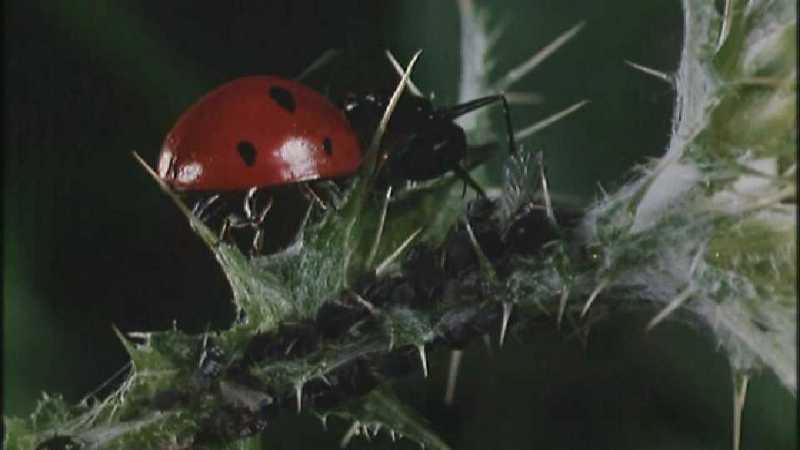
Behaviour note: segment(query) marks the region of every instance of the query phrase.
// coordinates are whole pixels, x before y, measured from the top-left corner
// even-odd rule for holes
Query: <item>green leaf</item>
[[[342,446],[346,446],[354,436],[371,434],[375,435],[382,430],[389,433],[394,438],[406,438],[415,442],[427,449],[438,450],[446,450],[451,448],[428,428],[421,417],[408,406],[402,403],[388,387],[376,389],[361,399],[352,402],[342,408],[326,413],[353,422],[352,426],[342,440]]]

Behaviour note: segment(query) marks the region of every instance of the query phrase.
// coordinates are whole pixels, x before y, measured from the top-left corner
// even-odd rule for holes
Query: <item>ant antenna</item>
[[[501,102],[504,112],[504,116],[508,140],[509,153],[516,157],[518,154],[511,118],[510,107],[504,94],[498,94],[480,98],[446,108],[437,112],[435,116],[448,120],[453,120],[461,116],[481,108],[497,102]]]

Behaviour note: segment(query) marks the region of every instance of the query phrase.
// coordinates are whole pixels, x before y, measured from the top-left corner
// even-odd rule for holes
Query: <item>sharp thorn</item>
[[[604,199],[607,199],[609,196],[608,192],[602,185],[598,180],[597,185],[598,189],[600,190],[602,195]]]
[[[425,347],[424,345],[418,345],[417,347],[422,366],[424,377],[427,378],[428,376],[428,368],[426,352]]]
[[[700,263],[703,259],[707,246],[707,242],[703,242],[698,249],[690,265],[689,269],[689,273],[688,273],[690,277],[693,275]]]
[[[444,404],[448,406],[452,405],[462,358],[463,358],[463,350],[452,350],[450,356],[450,360],[449,364],[447,385],[444,400]]]
[[[322,374],[318,377],[328,386],[332,386],[332,384],[328,378],[324,375]]]
[[[367,441],[371,441],[371,438],[369,429],[367,425],[365,423],[362,427],[362,432],[364,436]]]
[[[354,421],[353,423],[343,437],[340,443],[340,447],[343,448],[347,447],[354,436],[358,435],[360,426],[360,424],[358,421]]]
[[[725,0],[724,8],[722,16],[723,16],[716,48],[717,52],[724,45],[730,32],[731,26],[733,22],[733,18],[734,14],[732,6],[733,2],[732,0]]]
[[[518,141],[528,137],[540,131],[561,120],[589,103],[589,100],[583,100],[551,115],[546,118],[535,123],[521,130],[515,132],[515,135]]]
[[[559,302],[559,306],[557,318],[557,327],[560,331],[562,320],[564,315],[569,294],[569,289],[563,285]]]
[[[581,318],[585,317],[594,301],[603,289],[609,284],[610,280],[606,278],[606,279],[601,280],[590,295],[588,299],[581,312]]]
[[[330,49],[326,51],[315,60],[299,75],[294,80],[301,81],[313,72],[327,64],[328,62],[341,53],[341,50],[334,49]]]
[[[367,259],[366,267],[371,267],[377,254],[382,236],[388,211],[388,207],[391,199],[392,191],[391,185],[386,191],[380,215],[374,240]]]
[[[413,241],[422,230],[422,228],[418,228],[391,254],[381,263],[377,266],[374,273],[378,276],[382,275],[388,268],[402,253]]]
[[[749,381],[749,376],[743,372],[735,371],[734,376],[734,395],[733,430],[733,450],[740,450],[741,434],[741,426],[743,413],[747,395],[747,389]]]
[[[647,332],[651,330],[687,301],[691,297],[694,292],[693,286],[688,286],[674,298],[655,316],[651,319],[646,328]]]
[[[674,83],[674,78],[668,74],[664,72],[644,66],[628,60],[625,60],[625,64],[641,72],[654,77],[671,85],[675,84]]]
[[[400,97],[405,88],[410,77],[411,72],[422,50],[418,50],[412,57],[403,74],[401,79],[393,93],[368,147],[364,155],[365,167],[372,167],[375,163],[379,147],[389,121]],[[372,168],[377,169],[377,167]]]
[[[499,338],[499,347],[501,348],[503,347],[508,325],[513,307],[513,304],[509,302],[503,302],[502,305],[503,312],[502,317],[501,328]]]
[[[302,411],[302,394],[303,384],[299,383],[295,385],[296,403],[296,410],[299,415]]]
[[[551,197],[549,191],[543,158],[543,152],[537,152],[536,157],[539,169],[539,175],[541,183],[542,191],[545,203],[546,213],[547,217],[551,224],[556,229],[558,229],[558,224],[553,210]]]
[[[404,73],[403,69],[390,50],[387,49],[385,53],[387,57],[391,63],[395,71],[402,77]],[[407,81],[407,86],[414,95],[418,97],[424,97],[424,94],[422,92],[414,83],[410,78]]]
[[[355,301],[364,307],[371,315],[376,316],[380,315],[380,310],[370,302],[354,291],[351,291],[350,293]]]
[[[497,277],[496,272],[489,259],[483,251],[479,244],[470,224],[468,219],[464,219],[464,224],[474,251],[476,253],[481,270],[491,282],[496,281]]]
[[[511,70],[498,82],[494,86],[498,91],[503,91],[520,79],[535,68],[562,46],[568,42],[584,27],[585,23],[582,21],[565,31],[550,43],[541,49],[521,64]]]

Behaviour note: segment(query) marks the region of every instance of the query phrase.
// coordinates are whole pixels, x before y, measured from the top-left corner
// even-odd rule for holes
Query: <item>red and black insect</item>
[[[253,76],[236,79],[210,92],[187,110],[166,137],[158,163],[158,175],[175,189],[193,191],[219,191],[244,190],[349,175],[356,171],[361,161],[361,147],[355,133],[342,112],[320,94],[298,82],[274,76]]]

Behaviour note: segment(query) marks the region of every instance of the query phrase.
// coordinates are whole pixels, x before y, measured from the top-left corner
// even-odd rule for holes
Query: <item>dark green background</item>
[[[180,215],[129,156],[134,149],[153,162],[163,137],[178,115],[200,95],[224,81],[246,74],[271,73],[292,77],[328,48],[345,48],[345,55],[313,78],[317,89],[366,89],[395,79],[380,52],[389,47],[403,62],[417,47],[425,50],[413,78],[443,104],[455,101],[458,83],[458,18],[454,1],[257,1],[5,1],[4,266],[4,414],[28,414],[41,390],[60,392],[74,402],[113,373],[127,358],[111,331],[111,323],[125,330],[164,329],[173,323],[191,332],[225,325],[231,316],[228,289],[211,256],[189,230]],[[432,355],[432,381],[410,380],[401,388],[454,448],[685,448],[721,449],[729,446],[731,378],[726,361],[709,336],[689,326],[669,324],[644,334],[647,314],[631,314],[600,325],[593,331],[587,347],[549,328],[521,336],[492,358],[478,345],[467,354],[454,408],[442,407],[447,354]],[[500,75],[582,19],[588,24],[580,35],[514,88],[542,94],[544,104],[514,108],[514,121],[520,128],[584,98],[593,101],[585,110],[525,142],[525,146],[545,150],[552,190],[581,204],[595,199],[599,183],[609,190],[620,184],[633,166],[661,153],[669,136],[673,92],[668,85],[625,67],[624,58],[667,71],[676,69],[681,40],[681,14],[679,1],[508,0],[493,2],[489,23],[507,25],[493,55]],[[755,378],[745,416],[744,448],[792,448],[796,445],[794,400],[769,374]],[[335,448],[342,429],[324,435],[313,420],[288,418],[270,429],[268,448]]]

